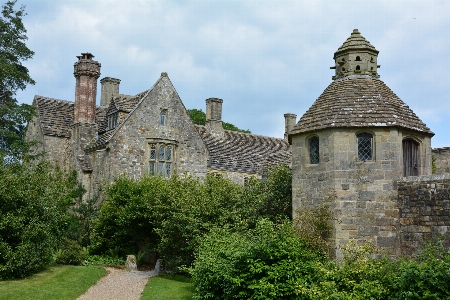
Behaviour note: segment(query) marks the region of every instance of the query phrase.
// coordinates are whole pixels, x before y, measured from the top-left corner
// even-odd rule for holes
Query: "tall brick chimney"
[[[119,89],[120,81],[122,80],[118,79],[109,77],[105,77],[100,80],[101,86],[101,100],[100,105],[103,106],[109,106],[112,97],[118,94],[119,94]]]
[[[285,130],[284,139],[287,140],[290,132],[294,127],[296,124],[296,119],[297,115],[296,114],[286,113],[285,115],[284,113],[285,121]]]
[[[206,99],[206,126],[210,132],[219,134],[223,134],[224,130],[222,124],[222,106],[223,100],[218,98],[208,98],[210,99]]]
[[[96,98],[97,86],[97,80],[100,75],[100,70],[101,64],[98,62],[91,59],[94,57],[91,53],[83,53],[79,56],[77,56],[78,60],[74,65],[74,75],[76,79],[75,99],[74,118],[74,123],[82,122],[95,123]]]

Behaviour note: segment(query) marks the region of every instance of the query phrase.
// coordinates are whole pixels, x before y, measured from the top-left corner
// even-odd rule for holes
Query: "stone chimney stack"
[[[119,85],[121,80],[119,79],[109,77],[105,77],[100,80],[101,86],[101,100],[100,105],[103,106],[109,106],[111,100],[113,96],[119,94]]]
[[[218,98],[208,98],[210,99],[206,99],[206,126],[210,132],[219,134],[223,134],[224,130],[222,124],[222,106],[223,100]]]
[[[74,123],[82,122],[95,123],[96,98],[97,86],[97,80],[100,75],[100,70],[101,64],[98,62],[91,59],[95,57],[90,53],[83,53],[79,56],[77,56],[78,60],[74,65],[74,75],[76,79],[75,99],[74,118]]]
[[[287,140],[289,134],[296,124],[296,119],[297,115],[296,114],[286,113],[288,114],[284,114],[285,120],[285,130],[284,139]]]

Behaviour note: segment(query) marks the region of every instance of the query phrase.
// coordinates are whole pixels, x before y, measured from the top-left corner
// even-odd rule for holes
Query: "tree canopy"
[[[17,10],[15,8],[16,0],[12,0],[5,3],[2,7],[0,18],[0,152],[8,159],[21,159],[32,144],[24,141],[24,137],[26,128],[26,123],[34,116],[34,111],[31,105],[23,104],[19,105],[15,97],[17,91],[25,89],[27,85],[36,83],[29,75],[29,70],[21,63],[32,58],[34,54],[24,43],[27,39],[26,32],[22,19],[26,14],[24,5]]]
[[[187,110],[194,124],[201,125],[205,125],[206,121],[206,113],[199,109],[189,109]],[[251,133],[251,131],[250,130],[246,130],[240,129],[234,125],[230,123],[225,122],[221,122],[224,129],[246,133]]]

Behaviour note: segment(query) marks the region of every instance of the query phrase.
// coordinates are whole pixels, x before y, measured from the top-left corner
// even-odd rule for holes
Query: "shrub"
[[[214,229],[202,240],[193,266],[190,270],[195,287],[196,293],[194,299],[294,299],[302,287],[308,287],[314,279],[318,271],[316,267],[318,262],[323,260],[325,256],[311,250],[297,235],[289,221],[278,225],[264,219],[259,221],[254,229],[242,232],[232,232],[223,228]]]
[[[76,173],[67,173],[51,167],[46,163],[29,164],[25,162],[21,164],[0,165],[0,279],[21,278],[39,271],[52,262],[54,248],[64,239],[72,216],[68,213],[68,207],[73,202],[77,184]]]
[[[405,260],[400,262],[396,277],[393,283],[394,287],[394,294],[395,299],[450,299],[450,251],[446,251],[442,244],[443,240],[441,239],[436,242],[431,242],[427,243],[420,253],[411,260]]]
[[[83,263],[87,256],[87,252],[75,241],[71,240],[66,240],[65,246],[56,253],[55,262],[55,263],[59,264],[70,265],[80,265]]]
[[[189,177],[174,176],[169,179],[158,177],[145,177],[137,182],[127,178],[119,178],[107,189],[106,200],[102,206],[92,231],[90,253],[95,254],[104,254],[111,249],[118,249],[119,255],[136,254],[139,250],[148,249],[161,253],[168,268],[174,270],[183,265],[191,265],[194,259],[194,253],[202,236],[209,232],[211,228],[227,226],[236,230],[243,230],[254,227],[258,219],[263,218],[279,221],[290,217],[291,193],[291,172],[287,166],[271,167],[263,181],[252,180],[246,187],[234,183],[227,179],[221,177],[207,176],[203,182]]]

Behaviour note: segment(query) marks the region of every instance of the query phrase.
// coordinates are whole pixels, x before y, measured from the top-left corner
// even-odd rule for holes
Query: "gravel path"
[[[80,300],[138,300],[149,278],[153,276],[157,276],[157,271],[136,271],[130,272],[123,270],[107,267],[106,266],[107,274],[102,278],[85,293],[76,300]]]

